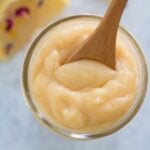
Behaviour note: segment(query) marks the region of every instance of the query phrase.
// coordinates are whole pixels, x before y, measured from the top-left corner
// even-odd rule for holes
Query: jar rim
[[[143,53],[142,50],[139,45],[136,41],[134,37],[127,31],[122,27],[120,25],[119,28],[128,38],[132,40],[132,42],[138,51],[139,56],[142,61],[142,67],[143,73],[142,71],[143,77],[143,81],[142,81],[144,86],[143,86],[140,97],[137,104],[135,108],[131,113],[128,118],[121,123],[115,127],[103,132],[98,131],[91,133],[80,133],[72,131],[71,131],[58,127],[51,123],[43,117],[34,104],[32,100],[32,97],[30,93],[28,79],[28,75],[30,63],[31,58],[37,43],[38,43],[43,36],[49,31],[53,28],[60,24],[70,20],[77,19],[81,19],[85,18],[90,19],[102,19],[102,17],[101,16],[93,15],[76,15],[74,16],[66,17],[58,20],[50,24],[38,34],[32,42],[28,49],[24,59],[22,74],[22,81],[21,85],[24,97],[25,97],[25,101],[27,105],[37,119],[44,125],[50,129],[54,130],[55,131],[60,134],[70,138],[84,140],[89,139],[93,139],[98,138],[109,135],[117,131],[123,127],[131,121],[134,116],[135,116],[142,104],[143,103],[147,88],[148,79],[148,75],[147,64]]]

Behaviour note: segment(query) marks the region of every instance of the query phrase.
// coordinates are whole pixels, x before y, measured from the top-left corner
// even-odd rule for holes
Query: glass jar
[[[124,28],[120,27],[119,28],[118,36],[122,39],[125,44],[129,46],[132,50],[138,65],[139,75],[140,79],[136,96],[134,101],[128,113],[118,121],[107,128],[93,132],[86,133],[82,133],[68,130],[61,127],[55,124],[47,119],[46,118],[38,108],[34,102],[31,90],[30,89],[30,69],[32,65],[32,62],[36,53],[36,48],[39,42],[45,38],[47,33],[49,33],[56,27],[60,27],[66,23],[71,22],[75,20],[83,21],[85,20],[101,22],[102,18],[103,17],[91,15],[79,15],[77,16],[72,16],[67,18],[61,19],[49,25],[34,39],[29,48],[25,57],[24,63],[23,65],[22,80],[22,84],[23,92],[25,97],[26,103],[35,116],[41,123],[45,125],[50,129],[51,129],[65,136],[76,139],[92,139],[102,137],[113,133],[120,129],[124,126],[133,118],[140,108],[145,96],[147,87],[148,77],[147,66],[142,50],[134,39]]]

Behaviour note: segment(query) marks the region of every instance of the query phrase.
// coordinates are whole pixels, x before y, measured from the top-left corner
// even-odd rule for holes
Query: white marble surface
[[[110,136],[101,139],[90,141],[82,142],[69,140],[59,136],[49,131],[38,123],[34,118],[24,103],[23,97],[21,93],[20,84],[20,79],[21,67],[24,54],[24,50],[20,54],[6,64],[0,64],[0,150],[63,150],[94,150],[125,150],[130,149],[135,150],[149,150],[150,148],[150,91],[148,92],[143,105],[141,109],[134,119],[124,128],[118,132]],[[122,20],[122,25],[128,29],[136,38],[141,45],[146,56],[149,64],[150,64],[150,0],[129,0],[129,3],[127,7],[126,11]],[[65,11],[64,16],[69,15],[75,14],[86,13],[102,14],[106,8],[108,1],[104,0],[72,0],[69,8]]]

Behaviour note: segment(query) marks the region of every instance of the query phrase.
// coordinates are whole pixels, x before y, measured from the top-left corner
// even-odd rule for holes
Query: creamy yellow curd
[[[75,21],[66,23],[66,25],[60,25],[47,34],[44,39],[39,42],[36,50],[36,54],[32,62],[32,66],[30,70],[31,77],[30,81],[32,94],[34,98],[34,103],[40,111],[49,121],[53,121],[64,128],[77,131],[94,131],[106,128],[112,125],[122,118],[130,109],[134,101],[136,95],[139,77],[137,63],[135,57],[128,46],[118,36],[116,51],[116,70],[113,70],[99,62],[90,60],[80,60],[67,64],[61,65],[61,61],[71,54],[92,32],[96,28],[98,21],[76,20]]]

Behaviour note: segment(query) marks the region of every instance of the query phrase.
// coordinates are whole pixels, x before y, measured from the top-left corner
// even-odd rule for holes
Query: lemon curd
[[[53,121],[57,124],[66,129],[77,131],[94,131],[106,128],[112,125],[122,118],[128,112],[132,105],[136,96],[139,78],[137,62],[130,48],[129,48],[118,35],[116,47],[116,70],[113,70],[97,61],[87,60],[81,60],[66,64],[61,65],[61,61],[71,54],[92,32],[96,27],[98,23],[97,21],[92,21],[82,19],[84,20],[75,20],[56,27],[50,32],[47,33],[45,37],[39,42],[36,48],[36,54],[31,62],[30,75],[30,85],[32,94],[34,98],[34,103],[39,110],[49,121]]]

